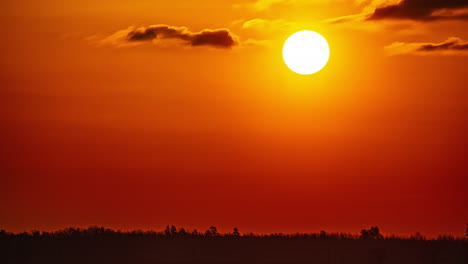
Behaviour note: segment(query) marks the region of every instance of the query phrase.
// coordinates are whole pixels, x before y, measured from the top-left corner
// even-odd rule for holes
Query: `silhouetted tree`
[[[362,229],[361,232],[360,238],[362,239],[366,239],[370,238],[368,232],[368,230],[364,229]]]
[[[164,234],[167,236],[171,236],[171,230],[169,225],[167,225],[164,231]]]
[[[31,233],[34,238],[39,238],[40,236],[40,231],[36,230],[33,230]]]
[[[439,235],[437,238],[437,240],[440,240],[451,241],[455,240],[455,237],[452,235]]]
[[[325,239],[327,236],[326,232],[323,230],[321,230],[320,233],[319,238],[321,239]]]
[[[185,236],[187,233],[185,229],[184,228],[180,228],[178,234],[181,236]]]
[[[417,240],[425,240],[425,238],[420,232],[416,232],[413,236],[409,237],[412,239]]]
[[[361,234],[360,238],[363,239],[383,239],[383,237],[380,233],[380,231],[378,227],[376,226],[372,226],[371,228],[367,230],[365,229],[361,230]]]
[[[176,236],[178,234],[176,226],[172,225],[171,226],[170,232],[172,236]]]
[[[468,222],[466,225],[465,236],[468,240]]]
[[[239,237],[240,235],[239,230],[236,226],[233,230],[233,236]]]
[[[88,233],[93,236],[97,236],[105,234],[105,230],[106,231],[104,227],[94,226],[90,226],[89,228],[88,226],[87,233]],[[70,234],[76,234],[77,230],[78,229],[73,228],[69,228],[64,232],[66,232]]]
[[[216,227],[215,226],[211,226],[209,229],[209,230],[213,236],[215,236],[219,235]]]

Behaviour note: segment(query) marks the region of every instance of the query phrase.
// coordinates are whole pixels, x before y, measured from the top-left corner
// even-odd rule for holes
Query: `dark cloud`
[[[185,27],[176,27],[165,25],[154,25],[146,28],[141,28],[130,31],[127,36],[127,40],[135,42],[138,41],[148,41],[156,39],[180,39],[192,46],[204,46],[202,45],[224,48],[229,48],[238,44],[237,37],[232,34],[228,29],[214,29],[216,30],[207,29],[197,32],[191,32]]]
[[[456,37],[451,37],[445,41],[438,43],[412,43],[396,42],[386,47],[385,48],[389,55],[409,54],[418,55],[468,55],[468,42]]]
[[[468,20],[468,14],[464,13],[451,12],[449,11],[468,7],[468,0],[404,0],[396,5],[391,5],[377,8],[372,15],[368,18],[369,20],[390,19],[406,19],[421,20],[425,21],[434,20],[451,19]],[[446,11],[441,14],[437,14],[439,11]]]
[[[420,46],[417,51],[423,51],[427,52],[436,51],[449,51],[447,50],[457,51],[468,50],[468,42],[465,41],[465,42],[458,38],[451,38],[441,43],[433,44],[434,43],[425,44]]]
[[[192,38],[190,39],[191,43],[192,46],[209,45],[219,46],[226,47],[230,47],[236,44],[236,42],[231,34],[228,30],[204,30],[200,32],[192,35]]]

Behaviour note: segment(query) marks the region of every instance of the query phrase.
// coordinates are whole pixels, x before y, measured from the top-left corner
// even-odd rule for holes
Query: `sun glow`
[[[286,65],[293,71],[299,74],[306,75],[314,74],[324,68],[329,59],[330,53],[329,46],[325,38],[321,35],[313,31],[305,30],[294,33],[287,39],[283,47],[283,58]]]

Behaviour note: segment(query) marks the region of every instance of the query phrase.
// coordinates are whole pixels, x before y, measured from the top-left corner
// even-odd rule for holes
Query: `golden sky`
[[[467,176],[468,90],[466,85],[468,49],[468,1],[376,0],[275,0],[217,1],[107,0],[99,1],[17,0],[0,2],[0,19],[3,25],[0,46],[0,159],[0,179],[5,190],[0,197],[0,223],[8,230],[53,229],[71,225],[84,226],[96,224],[119,228],[160,228],[168,223],[200,228],[214,224],[225,229],[237,226],[246,231],[260,232],[357,231],[369,225],[378,225],[386,233],[462,234],[468,217]],[[290,34],[305,29],[317,31],[328,40],[331,51],[330,61],[322,71],[309,77],[295,74],[286,67],[281,56],[282,44]]]

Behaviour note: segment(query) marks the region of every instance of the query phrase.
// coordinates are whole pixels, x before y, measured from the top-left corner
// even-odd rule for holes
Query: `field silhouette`
[[[44,232],[36,231],[15,234],[0,230],[0,263],[46,263],[50,264],[61,263],[116,263],[198,263],[202,264],[219,263],[278,263],[291,264],[308,263],[327,264],[342,263],[359,264],[402,263],[415,264],[419,263],[464,264],[468,263],[468,240],[449,236],[441,236],[436,239],[427,239],[419,234],[410,237],[382,236],[377,226],[362,230],[360,235],[345,233],[328,233],[324,231],[310,234],[284,234],[278,233],[266,235],[242,234],[235,227],[231,233],[220,234],[213,225],[203,233],[195,230],[189,232],[183,228],[178,229],[174,226],[167,226],[163,232],[149,231],[135,231],[123,232],[101,227],[93,226],[86,229],[70,228],[53,232]]]

